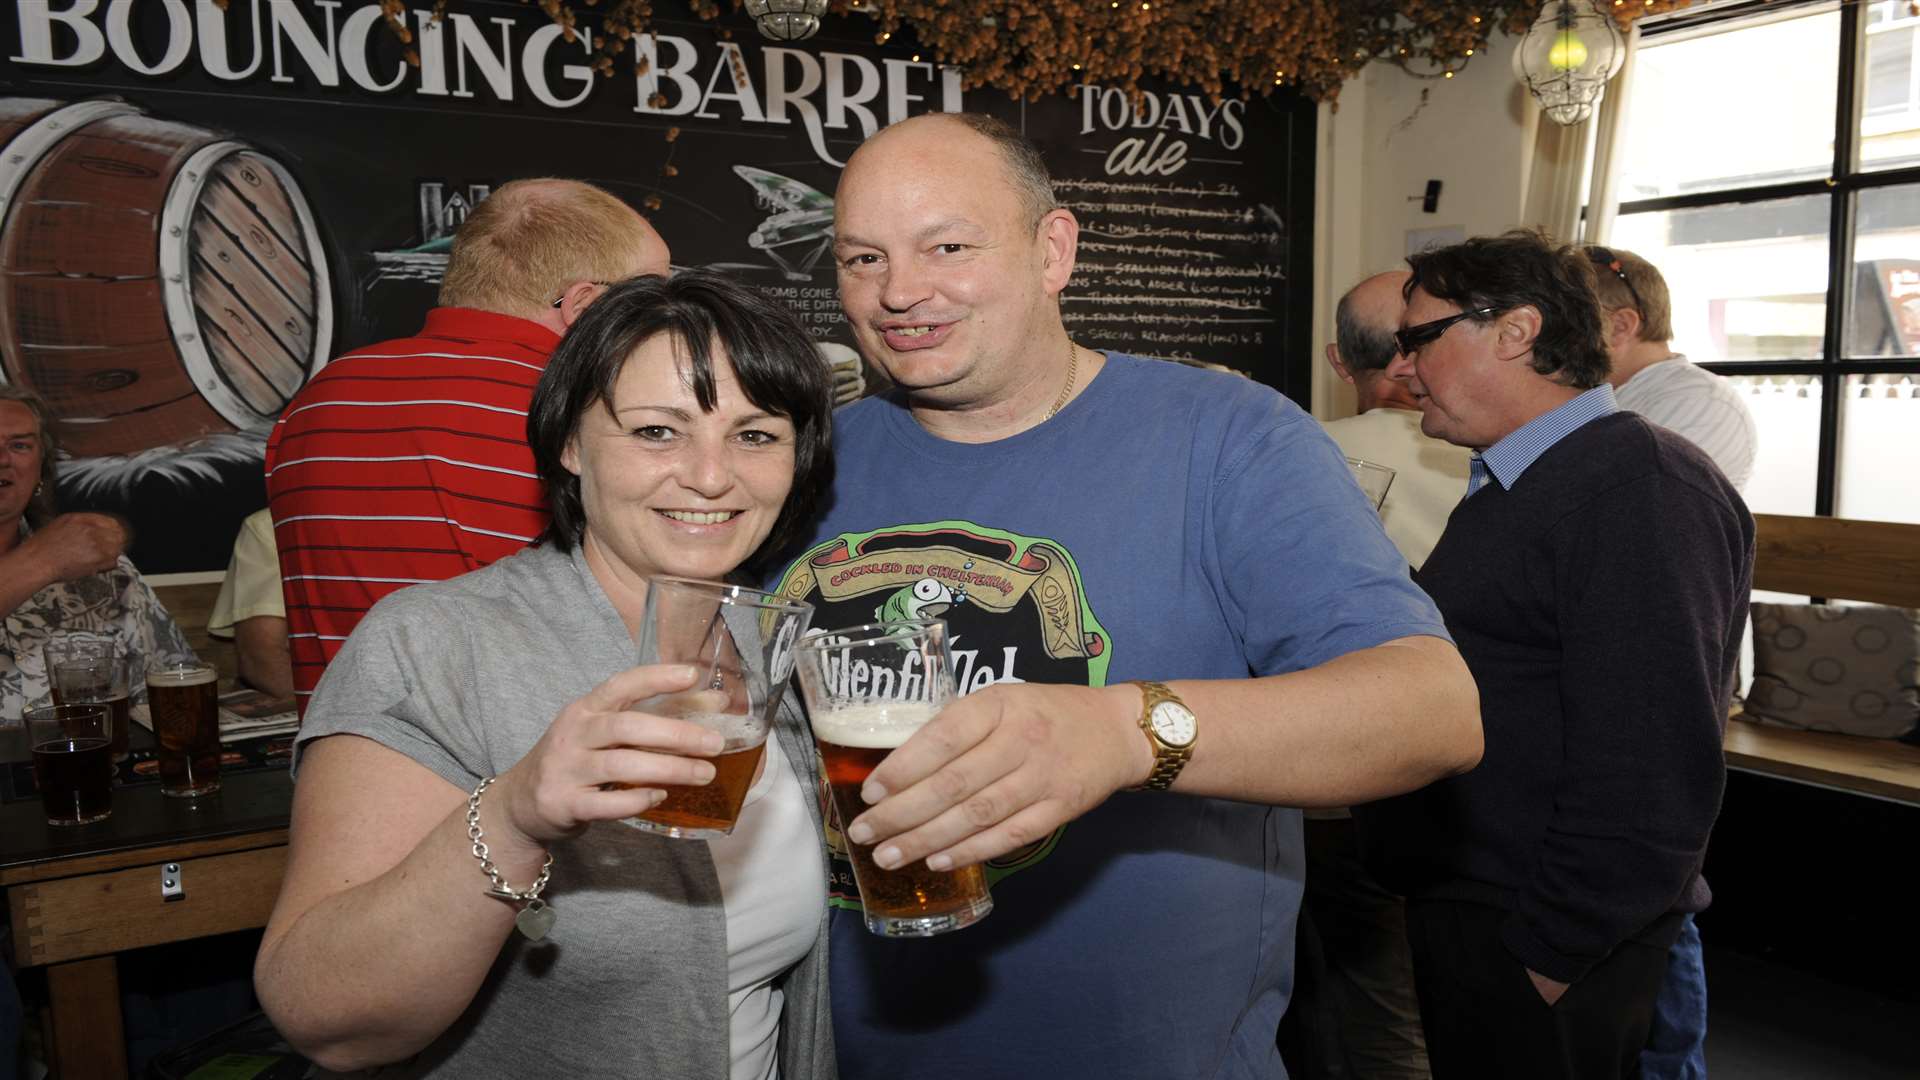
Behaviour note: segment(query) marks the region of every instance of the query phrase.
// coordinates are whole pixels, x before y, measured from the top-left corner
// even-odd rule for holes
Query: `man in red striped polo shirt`
[[[545,502],[525,438],[525,419],[536,381],[563,333],[610,282],[637,275],[669,273],[668,250],[662,238],[637,212],[603,189],[575,181],[539,179],[506,183],[478,205],[456,235],[436,307],[417,336],[356,349],[326,365],[295,397],[275,427],[266,452],[267,487],[280,558],[295,689],[302,712],[327,663],[368,609],[383,596],[408,584],[452,578],[512,553],[536,538],[547,525]]]

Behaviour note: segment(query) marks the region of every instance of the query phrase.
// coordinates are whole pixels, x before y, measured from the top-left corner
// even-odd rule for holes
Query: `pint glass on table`
[[[221,749],[219,736],[217,672],[212,667],[194,663],[158,662],[148,665],[146,676],[149,712],[156,741],[162,793],[167,796],[196,797],[218,791]]]
[[[835,813],[842,830],[867,807],[859,793],[871,773],[892,749],[902,744],[955,696],[946,625],[941,619],[869,625],[818,633],[800,643],[796,666]],[[983,868],[977,865],[954,871],[933,871],[921,860],[895,870],[880,869],[872,860],[873,846],[846,842],[869,931],[883,936],[924,937],[959,929],[981,920],[993,909]]]
[[[117,761],[129,757],[130,695],[141,675],[138,657],[130,654],[119,641],[108,635],[85,632],[74,632],[53,637],[43,645],[43,659],[53,704],[105,704],[112,713],[112,758]]]
[[[24,718],[32,753],[35,781],[41,795],[48,825],[81,825],[108,818],[112,808],[111,713],[107,705],[90,703],[53,706],[29,710]]]
[[[640,654],[648,662],[688,664],[701,673],[691,689],[634,703],[633,710],[692,721],[719,733],[726,739],[721,753],[712,759],[716,776],[706,785],[665,786],[666,801],[625,823],[642,830],[675,838],[700,839],[730,835],[761,765],[770,728],[792,668],[793,647],[813,613],[811,605],[753,589],[721,583],[659,576],[650,578],[641,627]]]

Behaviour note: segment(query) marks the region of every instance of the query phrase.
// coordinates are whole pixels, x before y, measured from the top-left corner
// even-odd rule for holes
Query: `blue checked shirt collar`
[[[1491,479],[1509,491],[1526,469],[1551,447],[1587,423],[1619,411],[1612,386],[1602,383],[1549,412],[1536,417],[1471,459],[1468,494],[1474,494]]]

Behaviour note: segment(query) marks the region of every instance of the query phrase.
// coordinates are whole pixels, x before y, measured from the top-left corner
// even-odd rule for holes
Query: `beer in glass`
[[[890,752],[931,720],[955,695],[946,624],[936,619],[877,624],[820,632],[803,640],[797,651],[796,667],[834,809],[850,859],[869,931],[886,937],[930,936],[970,926],[992,911],[992,902],[982,866],[949,871],[933,871],[921,860],[894,870],[881,869],[872,861],[874,847],[845,840],[844,827],[867,808],[860,793],[870,774]]]
[[[657,576],[649,578],[639,646],[642,662],[685,664],[696,668],[700,676],[689,690],[656,696],[633,705],[633,710],[690,721],[719,733],[726,739],[721,753],[711,759],[717,774],[707,785],[665,785],[667,798],[657,806],[625,822],[639,829],[674,838],[703,839],[731,834],[764,758],[765,744],[792,667],[793,646],[811,617],[812,606],[753,589],[723,583]]]
[[[43,647],[43,660],[54,704],[106,704],[112,713],[112,755],[115,762],[128,757],[131,722],[130,697],[140,676],[139,665],[118,640],[103,634],[81,632],[60,635],[48,640]]]
[[[177,797],[196,797],[218,791],[221,748],[218,723],[217,673],[211,666],[187,662],[155,662],[146,668],[148,705],[156,742],[162,794]]]
[[[45,707],[28,711],[25,718],[32,755],[36,785],[40,791],[47,822],[51,825],[81,825],[106,819],[112,810],[111,710],[104,704],[89,703]]]

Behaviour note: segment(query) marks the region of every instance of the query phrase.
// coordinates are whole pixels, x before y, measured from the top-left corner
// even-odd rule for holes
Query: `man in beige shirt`
[[[1322,425],[1347,456],[1392,468],[1395,474],[1380,514],[1386,531],[1411,566],[1418,569],[1439,538],[1452,511],[1465,494],[1471,452],[1420,432],[1421,413],[1403,382],[1387,376],[1386,368],[1396,355],[1392,336],[1406,305],[1401,291],[1409,272],[1397,269],[1362,280],[1340,300],[1336,314],[1337,341],[1326,346],[1327,361],[1337,375],[1355,387],[1359,414]]]

